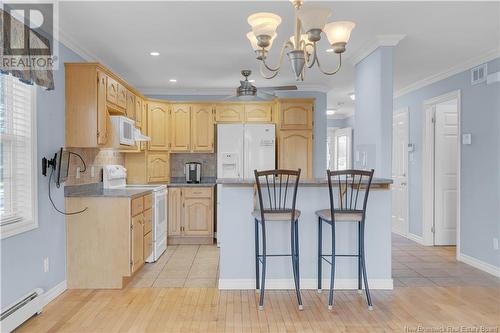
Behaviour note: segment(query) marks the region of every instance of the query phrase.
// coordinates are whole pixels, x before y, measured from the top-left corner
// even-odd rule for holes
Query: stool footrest
[[[286,257],[288,256],[289,257],[293,255],[291,254],[266,254],[265,257]],[[257,256],[260,258],[264,257],[264,255],[260,254]]]
[[[359,254],[336,254],[335,257],[359,257]],[[323,254],[321,256],[333,257],[332,256],[331,254]]]

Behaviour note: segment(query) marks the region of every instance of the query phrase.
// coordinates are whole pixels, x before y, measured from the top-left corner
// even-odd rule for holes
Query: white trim
[[[431,84],[442,80],[454,75],[470,69],[482,64],[493,60],[500,57],[500,48],[496,48],[482,55],[466,61],[458,65],[453,66],[441,72],[422,79],[415,82],[399,90],[394,93],[394,98],[397,98],[408,93],[416,90]]]
[[[409,233],[405,236],[409,239],[422,245],[427,245],[424,242],[423,237],[421,236],[416,235],[410,232],[407,232]]]
[[[461,151],[462,147],[460,137],[461,139],[461,90],[455,90],[450,92],[430,99],[424,100],[423,104],[424,116],[423,129],[422,152],[423,156],[422,163],[422,170],[423,172],[422,179],[427,180],[432,179],[432,181],[423,181],[422,187],[423,213],[422,215],[423,245],[430,246],[434,245],[434,236],[431,230],[434,219],[434,149],[434,128],[432,120],[435,110],[427,110],[430,106],[453,99],[457,99],[457,113],[458,119],[457,138],[458,142],[457,163],[457,215],[456,238],[456,251],[457,261],[460,251],[460,221],[461,199]]]
[[[255,289],[255,279],[219,279],[218,289],[225,290],[237,289],[244,290]],[[266,290],[279,289],[277,290],[286,289],[292,290],[295,288],[293,279],[266,279]],[[393,290],[393,281],[392,277],[387,279],[369,279],[368,284],[371,290],[377,289],[388,290]],[[358,279],[335,279],[335,289],[341,289],[356,290],[358,285]],[[300,279],[301,289],[317,289],[317,279]],[[322,282],[323,289],[327,289],[330,283],[329,279],[323,279]]]
[[[43,295],[44,299],[43,304],[44,306],[48,304],[60,295],[65,291],[67,290],[67,282],[68,281],[64,280],[49,290]]]
[[[407,36],[403,34],[395,34],[391,35],[376,35],[375,40],[365,46],[360,48],[349,57],[349,61],[354,65],[355,65],[368,56],[378,48],[384,46],[396,46],[400,41]]]
[[[476,268],[493,275],[497,277],[500,277],[500,267],[495,266],[475,258],[464,254],[462,253],[458,253],[457,256],[457,260],[465,263]]]

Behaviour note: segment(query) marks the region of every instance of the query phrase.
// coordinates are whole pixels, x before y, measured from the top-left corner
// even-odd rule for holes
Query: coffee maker
[[[188,183],[200,183],[201,179],[201,163],[197,162],[187,162],[189,163],[185,163],[185,167],[184,171],[187,184]]]

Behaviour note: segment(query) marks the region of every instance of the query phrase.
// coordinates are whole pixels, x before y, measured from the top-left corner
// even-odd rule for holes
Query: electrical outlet
[[[81,169],[82,168],[78,167],[76,169],[76,179],[80,179],[80,175]]]
[[[91,173],[91,178],[94,178],[95,176],[95,166],[91,166],[90,175]]]
[[[45,273],[49,272],[49,258],[47,257],[45,257],[43,261],[44,270],[44,274]]]
[[[498,250],[499,248],[499,239],[497,238],[493,238],[493,248],[494,250]]]

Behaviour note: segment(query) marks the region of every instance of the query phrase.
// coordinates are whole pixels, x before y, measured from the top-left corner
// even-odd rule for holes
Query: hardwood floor
[[[253,290],[229,291],[220,291],[215,288],[186,288],[187,275],[183,288],[144,288],[130,286],[122,290],[68,290],[46,307],[41,315],[32,318],[15,332],[80,332],[91,333],[126,332],[339,332],[424,332],[432,329],[436,332],[465,332],[464,328],[476,328],[480,331],[500,332],[500,280],[474,268],[455,262],[453,248],[437,247],[427,248],[395,235],[393,239],[393,262],[396,286],[392,291],[372,290],[374,311],[367,311],[365,298],[354,291],[336,291],[334,311],[327,311],[327,292],[319,294],[314,290],[303,290],[304,311],[298,311],[294,291],[266,291],[265,310],[259,311],[257,306],[258,296]],[[454,280],[448,285],[442,281],[441,285],[432,279],[435,274],[449,274],[446,278]],[[404,280],[402,276],[418,274],[417,281]],[[167,267],[169,259],[163,259],[162,272]],[[173,251],[168,258],[173,258]]]

